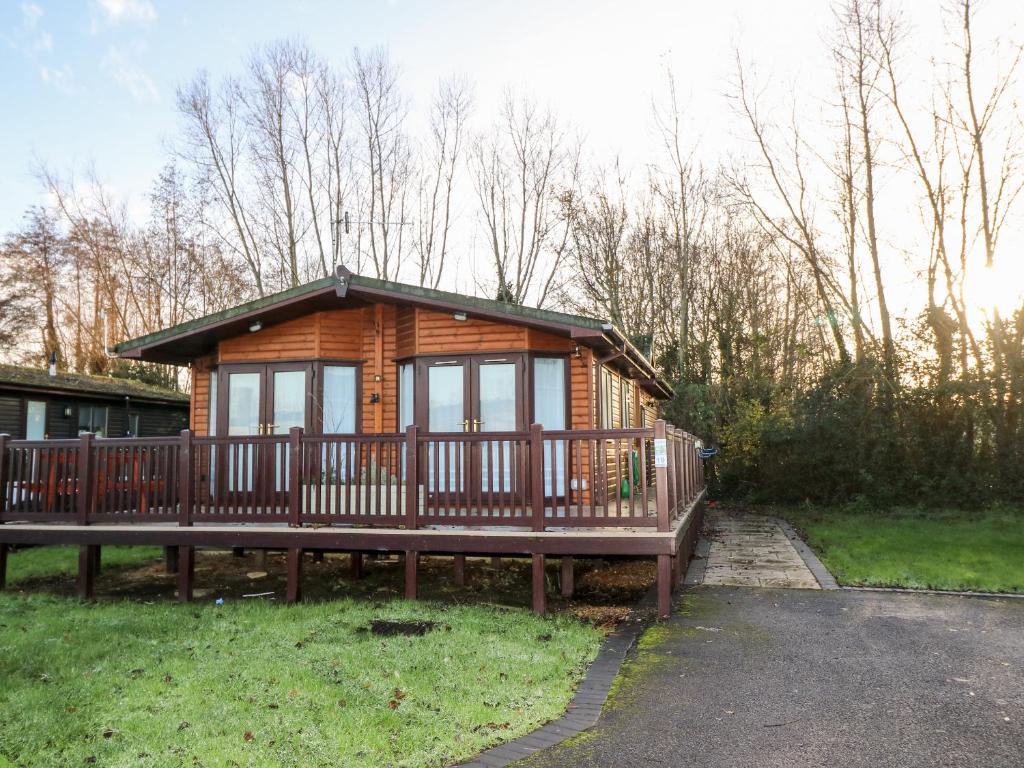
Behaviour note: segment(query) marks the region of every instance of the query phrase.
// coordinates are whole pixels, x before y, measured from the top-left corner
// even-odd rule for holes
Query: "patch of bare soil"
[[[613,558],[575,560],[575,591],[571,598],[561,596],[559,559],[550,557],[546,567],[548,610],[568,614],[608,630],[623,622],[651,619],[653,610],[635,606],[654,584],[656,572],[653,559]],[[495,563],[490,557],[470,557],[466,560],[464,586],[455,584],[452,557],[422,556],[419,567],[419,598],[447,603],[529,607],[531,600],[531,564],[528,558],[502,558]],[[284,552],[268,552],[265,557],[248,550],[240,557],[227,550],[198,550],[195,562],[194,598],[198,601],[226,600],[285,600],[286,564]],[[404,563],[401,555],[364,555],[361,578],[353,577],[348,553],[327,553],[318,561],[308,551],[303,562],[303,600],[323,601],[344,597],[378,602],[401,598],[404,593]],[[177,592],[176,575],[167,573],[162,559],[138,566],[104,569],[95,581],[95,599],[124,599],[144,601],[175,600]],[[15,587],[18,591],[75,595],[75,578],[71,574],[24,581]]]

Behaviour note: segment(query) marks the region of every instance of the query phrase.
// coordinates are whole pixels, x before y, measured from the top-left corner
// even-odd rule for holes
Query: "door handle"
[[[470,419],[464,419],[461,423],[464,432],[471,432],[470,425]]]
[[[473,420],[474,432],[481,432],[480,428],[484,422],[478,419]]]

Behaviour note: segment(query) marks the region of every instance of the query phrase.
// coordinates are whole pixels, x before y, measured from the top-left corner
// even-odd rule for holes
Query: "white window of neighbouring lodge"
[[[78,415],[78,434],[92,433],[101,438],[106,436],[107,428],[108,408],[105,406],[80,405]]]

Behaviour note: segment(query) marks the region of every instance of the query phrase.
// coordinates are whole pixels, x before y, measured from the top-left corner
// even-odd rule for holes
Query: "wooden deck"
[[[528,556],[533,559],[533,605],[544,611],[544,557],[561,557],[571,570],[572,557],[621,555],[657,557],[660,613],[668,615],[671,591],[691,553],[703,513],[704,477],[685,432],[670,432],[661,421],[653,430],[610,430],[599,432],[546,432],[536,425],[517,452],[503,492],[463,482],[446,493],[438,457],[451,456],[452,435],[418,434],[413,426],[403,435],[305,435],[295,432],[284,438],[194,438],[187,430],[178,438],[54,441],[9,441],[0,435],[0,585],[6,572],[6,549],[16,544],[68,544],[80,546],[78,590],[83,599],[91,596],[100,546],[150,543],[176,552],[180,600],[191,599],[195,547],[237,547],[288,551],[288,600],[300,599],[302,551],[401,552],[406,556],[406,597],[415,598],[419,553],[450,554],[459,562],[467,555]],[[508,438],[478,433],[464,438],[468,450],[491,450]],[[270,459],[263,474],[246,474],[245,467]],[[654,462],[655,449],[666,452],[665,460]],[[330,457],[346,457],[327,467]]]

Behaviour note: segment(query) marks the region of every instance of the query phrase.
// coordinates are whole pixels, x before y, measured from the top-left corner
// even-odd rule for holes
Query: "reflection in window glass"
[[[400,404],[399,425],[400,430],[404,431],[406,427],[414,423],[414,406],[415,402],[414,385],[414,366],[411,362],[400,366],[399,371],[399,400]]]

